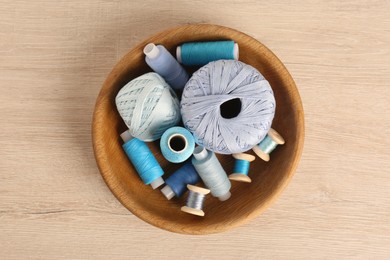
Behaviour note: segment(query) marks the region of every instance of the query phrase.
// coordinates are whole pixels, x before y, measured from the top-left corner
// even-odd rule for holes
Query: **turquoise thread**
[[[275,142],[274,142],[272,138],[268,135],[259,143],[258,147],[259,145],[260,150],[267,154],[269,154],[279,145]]]
[[[234,41],[217,41],[215,42],[196,42],[184,43],[181,47],[181,63],[185,65],[191,66],[198,65],[202,66],[212,61],[224,59],[226,60],[229,59],[234,60]]]
[[[134,138],[124,144],[123,143],[123,148],[139,175],[143,182],[148,185],[161,176],[165,173],[146,144],[137,138]]]
[[[160,146],[162,154],[169,162],[175,163],[179,163],[183,162],[189,158],[192,154],[194,150],[195,146],[195,141],[193,135],[186,129],[182,127],[172,127],[165,131],[161,138],[160,142]],[[181,151],[175,151],[170,148],[169,139],[174,135],[179,135],[185,139],[186,147]]]
[[[245,175],[248,175],[249,172],[250,162],[245,160],[236,159],[234,168],[233,173],[237,173]]]

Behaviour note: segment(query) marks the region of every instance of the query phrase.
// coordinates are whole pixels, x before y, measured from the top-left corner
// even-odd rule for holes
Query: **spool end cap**
[[[197,146],[194,151],[193,154],[195,159],[199,161],[203,160],[203,159],[207,158],[208,153],[206,149],[205,148],[201,146]]]
[[[173,198],[175,195],[175,194],[171,188],[170,186],[166,185],[165,187],[161,189],[161,191],[165,197],[169,200]]]
[[[129,141],[133,138],[129,131],[130,130],[127,130],[121,134],[120,135],[122,139],[124,142],[125,143]]]
[[[258,158],[260,158],[267,162],[271,159],[270,158],[269,154],[265,153],[260,149],[258,145],[257,145],[251,149],[260,157]]]
[[[176,49],[176,57],[179,63],[182,63],[181,52],[181,46],[178,46]]]
[[[159,187],[163,184],[165,183],[162,177],[159,177],[157,178],[152,182],[150,184],[153,189],[155,189]]]
[[[242,182],[251,183],[251,178],[246,175],[239,173],[232,173],[234,174],[230,174],[229,177],[230,180]]]
[[[231,196],[231,194],[229,190],[227,193],[223,195],[218,197],[218,198],[220,201],[224,201],[228,200]]]
[[[205,214],[203,210],[196,209],[185,206],[183,206],[182,208],[181,206],[181,211],[191,214],[198,216],[202,216],[202,218]]]
[[[159,54],[160,51],[155,44],[151,43],[147,44],[144,48],[143,51],[146,56],[151,59],[155,59]]]

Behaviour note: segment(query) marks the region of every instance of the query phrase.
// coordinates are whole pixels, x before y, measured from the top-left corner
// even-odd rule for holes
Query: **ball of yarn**
[[[150,72],[134,79],[125,85],[119,92],[116,97],[116,104],[118,111],[128,128],[131,135],[143,141],[153,141],[159,139],[166,130],[171,127],[177,125],[180,120],[180,115],[179,100],[174,92],[161,76],[156,73]]]
[[[264,138],[271,126],[275,111],[275,101],[273,92],[268,82],[261,74],[261,73],[251,66],[239,61],[227,60],[218,60],[220,61],[211,62],[194,73],[186,85],[182,94],[181,107],[181,112],[184,125],[194,135],[196,143],[209,150],[223,154],[228,154],[244,152],[250,149],[257,144]]]

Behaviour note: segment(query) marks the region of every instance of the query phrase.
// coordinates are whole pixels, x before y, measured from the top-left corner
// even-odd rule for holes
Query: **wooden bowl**
[[[174,232],[190,234],[204,234],[222,232],[243,224],[256,217],[267,208],[288,184],[298,164],[303,147],[304,135],[304,116],[300,96],[292,78],[282,62],[268,49],[262,44],[248,35],[232,29],[215,25],[197,24],[183,26],[165,31],[149,38],[135,47],[117,63],[106,80],[98,96],[94,113],[92,129],[94,151],[98,166],[103,177],[108,186],[119,201],[135,215],[147,222],[160,228]],[[149,186],[143,184],[122,148],[122,141],[119,135],[127,128],[118,113],[115,104],[115,98],[118,92],[127,82],[144,73],[151,71],[144,61],[143,47],[150,42],[163,45],[174,54],[176,46],[184,42],[221,40],[230,39],[239,44],[240,52],[239,60],[251,65],[256,68],[262,73],[272,86],[277,103],[276,112],[272,127],[280,133],[286,141],[285,145],[278,147],[271,155],[271,161],[265,162],[258,157],[252,162],[249,175],[253,183],[242,183],[232,181],[231,198],[225,202],[221,202],[212,196],[208,196],[204,205],[205,217],[194,216],[180,211],[180,207],[185,205],[186,194],[181,198],[168,201],[158,189],[154,190]],[[158,141],[148,144],[166,173],[163,177],[167,176],[180,166],[166,161],[161,154]],[[230,156],[219,156],[220,161],[228,174],[233,171],[234,158]]]

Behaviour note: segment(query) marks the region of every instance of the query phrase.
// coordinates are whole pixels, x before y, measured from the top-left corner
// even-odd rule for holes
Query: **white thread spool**
[[[210,190],[192,185],[188,184],[187,187],[189,190],[189,194],[187,199],[186,206],[181,207],[182,211],[187,213],[199,216],[204,216],[205,214],[203,210],[203,203],[205,198],[208,193],[210,193]]]

